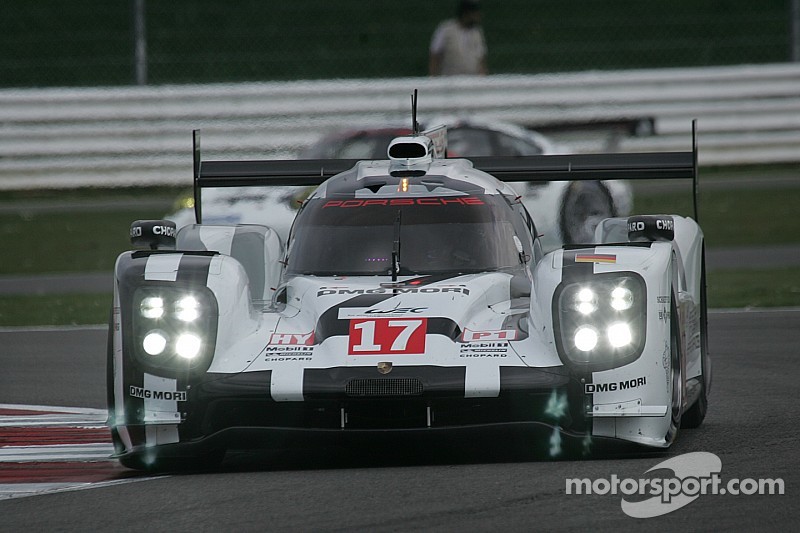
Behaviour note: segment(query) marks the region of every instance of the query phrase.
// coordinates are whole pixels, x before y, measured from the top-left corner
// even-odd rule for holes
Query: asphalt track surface
[[[148,478],[134,477],[140,481],[0,501],[0,531],[40,530],[45,531],[263,531],[362,530],[366,531],[453,530],[469,531],[596,530],[794,530],[800,517],[797,445],[800,440],[800,402],[796,401],[800,371],[800,309],[757,311],[719,311],[710,313],[710,344],[714,362],[714,382],[709,413],[702,428],[683,431],[668,454],[553,461],[503,456],[508,443],[501,440],[468,453],[469,442],[461,449],[440,450],[383,448],[351,451],[294,452],[232,456],[216,471]],[[104,407],[105,331],[96,329],[0,331],[0,403]],[[657,518],[633,519],[621,512],[621,495],[567,495],[566,478],[638,478],[666,458],[699,451],[714,453],[721,458],[723,482],[733,479],[782,478],[786,495],[705,495],[680,509]]]

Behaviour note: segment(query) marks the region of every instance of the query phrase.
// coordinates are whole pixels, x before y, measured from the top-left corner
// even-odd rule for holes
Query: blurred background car
[[[565,243],[591,243],[594,239],[594,230],[602,219],[630,214],[632,194],[629,186],[623,181],[607,180],[601,181],[526,183],[513,184],[534,219],[545,249],[553,249]],[[427,123],[431,126],[447,124],[448,157],[521,156],[555,154],[568,151],[539,133],[513,124],[450,117],[437,117]],[[281,234],[288,233],[294,211],[311,191],[306,188],[279,187],[255,195],[252,188],[244,195],[236,189],[204,191],[203,210],[204,223],[260,223],[272,226]],[[386,159],[389,142],[396,137],[411,134],[411,128],[398,126],[341,129],[330,133],[300,152],[298,159]],[[170,216],[180,227],[195,222],[192,209],[183,209]]]
[[[512,124],[440,117],[427,122],[428,127],[446,123],[448,130],[448,157],[508,156],[506,155],[522,156],[557,153],[566,151],[538,133]],[[385,159],[390,140],[398,136],[411,134],[411,128],[397,126],[351,129],[340,130],[326,135],[299,154],[299,159]]]

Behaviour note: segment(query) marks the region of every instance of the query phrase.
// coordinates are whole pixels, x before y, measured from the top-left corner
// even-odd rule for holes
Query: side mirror
[[[152,250],[169,249],[175,249],[176,237],[176,226],[175,222],[168,220],[138,220],[131,223],[130,233],[130,237],[132,245],[137,248],[148,248]]]

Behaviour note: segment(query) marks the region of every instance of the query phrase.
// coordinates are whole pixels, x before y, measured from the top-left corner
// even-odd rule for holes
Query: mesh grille
[[[413,378],[394,378],[390,379],[354,379],[349,381],[346,386],[346,392],[347,396],[356,397],[386,397],[409,396],[420,395],[423,391],[423,386],[420,380]]]

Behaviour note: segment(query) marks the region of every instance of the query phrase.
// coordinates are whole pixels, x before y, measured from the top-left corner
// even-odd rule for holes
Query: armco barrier
[[[289,158],[330,130],[346,127],[410,123],[410,94],[418,88],[420,120],[437,116],[473,116],[483,120],[515,122],[533,127],[558,122],[586,122],[648,117],[656,119],[654,135],[617,138],[613,149],[630,151],[690,149],[690,120],[699,119],[701,165],[800,162],[800,63],[692,69],[673,69],[508,76],[276,82],[264,83],[68,89],[0,90],[0,188],[71,187],[101,185],[191,184],[191,129],[202,128],[205,158]],[[578,151],[607,150],[606,141],[573,140],[572,148]]]

